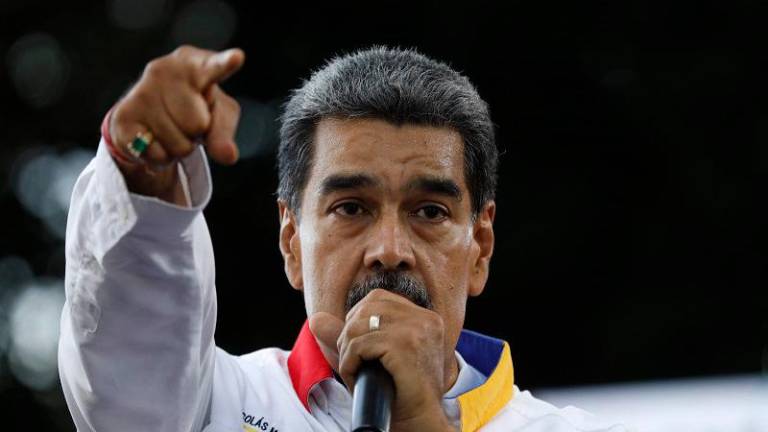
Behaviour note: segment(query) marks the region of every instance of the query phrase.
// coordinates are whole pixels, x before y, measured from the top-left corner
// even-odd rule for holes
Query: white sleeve
[[[192,207],[184,208],[156,199],[129,193],[121,174],[102,142],[96,156],[81,174],[74,189],[68,218],[66,241],[66,301],[62,314],[59,354],[60,377],[68,406],[79,431],[198,431],[203,428],[210,404],[215,351],[213,336],[216,318],[213,251],[202,211],[211,195],[210,173],[204,152],[199,148],[181,163],[187,178]]]

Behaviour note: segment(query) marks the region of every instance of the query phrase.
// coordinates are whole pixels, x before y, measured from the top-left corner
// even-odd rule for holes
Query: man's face
[[[447,352],[452,352],[463,324],[467,296],[480,294],[487,280],[488,266],[493,246],[492,224],[495,208],[493,203],[488,203],[477,219],[472,218],[470,197],[464,177],[463,140],[453,129],[411,125],[397,126],[381,120],[367,119],[324,119],[317,126],[314,141],[314,157],[308,181],[303,193],[300,220],[281,202],[281,246],[289,279],[295,288],[303,291],[308,316],[321,311],[330,313],[343,320],[350,305],[374,283],[385,283],[393,273],[399,274],[410,288],[403,294],[425,307],[414,291],[424,290],[431,308],[444,319]]]

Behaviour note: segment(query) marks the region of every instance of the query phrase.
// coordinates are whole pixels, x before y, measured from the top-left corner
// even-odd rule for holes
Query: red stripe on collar
[[[333,376],[332,369],[325,358],[314,336],[311,331],[307,320],[304,324],[301,330],[287,361],[289,373],[295,392],[306,409],[309,411],[309,403],[308,398],[311,388],[318,383]]]

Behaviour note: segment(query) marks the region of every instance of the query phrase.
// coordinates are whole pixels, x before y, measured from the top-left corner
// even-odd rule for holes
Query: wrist
[[[133,171],[140,167],[141,164],[136,161],[131,159],[127,154],[119,149],[114,143],[111,131],[111,125],[112,117],[115,107],[113,106],[107,113],[104,118],[101,125],[101,133],[105,144],[111,156],[121,170],[122,171]]]
[[[177,167],[175,163],[171,164],[170,169],[159,171],[151,170],[146,163],[134,160],[123,151],[114,143],[111,131],[112,114],[115,108],[114,105],[104,117],[101,127],[101,133],[106,146],[112,158],[123,175],[129,191],[142,195],[156,197],[164,201],[185,207],[189,205],[178,178]]]

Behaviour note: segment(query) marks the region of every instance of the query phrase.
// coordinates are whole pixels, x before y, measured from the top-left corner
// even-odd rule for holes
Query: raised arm
[[[233,163],[238,156],[233,137],[239,114],[236,102],[220,90],[216,83],[237,70],[244,59],[239,49],[216,53],[185,47],[149,63],[138,84],[112,109],[97,155],[81,175],[74,189],[68,222],[66,245],[66,303],[63,310],[58,364],[66,400],[79,431],[199,431],[204,427],[210,402],[214,356],[214,332],[216,316],[213,251],[202,211],[209,199],[211,190],[209,170],[202,148],[195,143],[201,138],[212,158],[223,163]],[[137,133],[151,132],[154,139],[137,159],[127,148]]]

